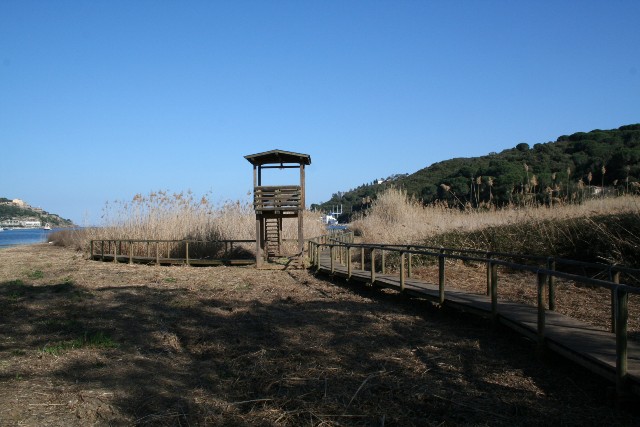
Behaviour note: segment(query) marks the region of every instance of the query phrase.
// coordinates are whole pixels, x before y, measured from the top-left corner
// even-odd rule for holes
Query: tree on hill
[[[390,184],[366,184],[341,194],[338,199],[335,193],[330,200],[314,207],[325,210],[336,203],[351,204],[355,210],[362,208],[362,199],[375,198],[376,194],[392,185],[405,189],[409,196],[421,199],[424,203],[445,202],[450,206],[476,206],[489,203],[500,206],[510,203],[542,203],[553,204],[554,200],[567,202],[574,201],[598,187],[614,187],[618,193],[629,192],[639,187],[636,183],[640,175],[640,124],[632,124],[609,130],[595,130],[560,136],[555,142],[538,143],[531,146],[523,142],[501,152],[473,158],[456,158],[436,163],[406,176],[401,176]]]

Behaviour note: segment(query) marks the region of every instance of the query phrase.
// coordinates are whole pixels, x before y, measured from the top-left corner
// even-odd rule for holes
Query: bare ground
[[[458,425],[640,425],[640,415],[616,407],[607,396],[609,385],[558,358],[536,359],[531,342],[480,319],[438,309],[425,302],[388,292],[347,287],[304,272],[223,267],[205,268],[134,266],[89,261],[73,251],[42,244],[0,250],[0,425],[65,426],[108,425],[258,425],[325,426],[342,425],[399,426]]]

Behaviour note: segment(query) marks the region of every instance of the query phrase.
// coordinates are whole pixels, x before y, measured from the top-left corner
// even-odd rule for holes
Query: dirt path
[[[516,335],[475,318],[439,310],[426,303],[383,292],[347,289],[301,271],[257,271],[252,268],[201,268],[116,265],[85,260],[75,252],[42,244],[0,250],[0,425],[78,425],[310,425],[419,425],[468,424],[478,425],[589,424],[639,425],[640,417],[614,407],[606,397],[607,385],[557,358],[539,362],[533,355],[533,345]]]

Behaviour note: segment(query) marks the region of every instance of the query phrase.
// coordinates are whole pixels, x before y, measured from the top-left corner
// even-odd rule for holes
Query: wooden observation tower
[[[283,256],[282,249],[282,224],[284,218],[298,218],[298,245],[296,257],[302,257],[304,249],[303,224],[303,212],[305,208],[305,166],[311,164],[310,155],[278,150],[244,156],[253,165],[254,207],[256,214],[256,267],[260,267],[264,261],[272,257]],[[299,168],[299,185],[263,186],[262,179],[263,169],[292,169]]]

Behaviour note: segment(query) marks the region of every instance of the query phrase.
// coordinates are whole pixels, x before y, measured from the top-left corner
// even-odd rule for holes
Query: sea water
[[[48,230],[36,228],[27,228],[23,229],[13,229],[0,231],[0,248],[12,246],[47,242],[49,234],[56,230]]]

